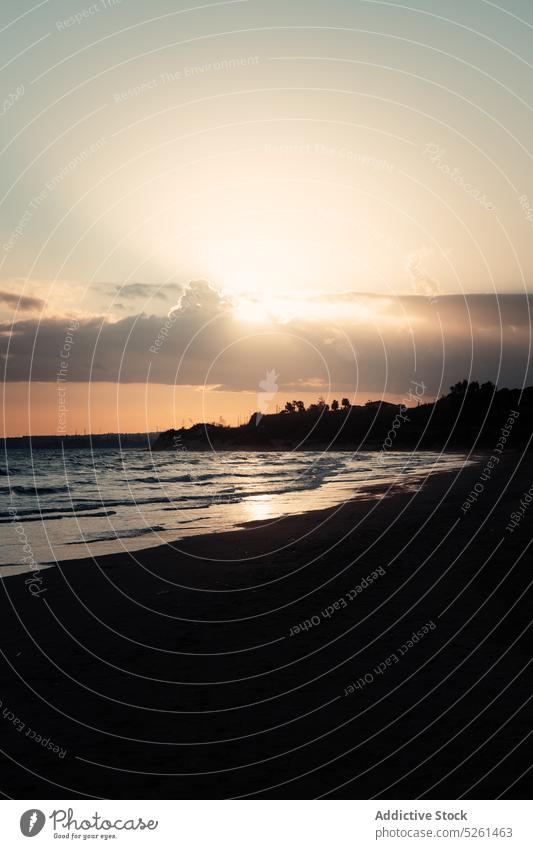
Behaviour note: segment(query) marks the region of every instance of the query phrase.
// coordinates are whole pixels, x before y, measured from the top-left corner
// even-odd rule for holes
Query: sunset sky
[[[234,422],[255,410],[267,372],[277,374],[271,409],[291,398],[403,399],[412,380],[423,381],[430,401],[464,376],[514,387],[531,383],[530,342],[533,268],[532,65],[526,60],[533,36],[533,7],[525,0],[447,0],[415,0],[409,5],[391,0],[245,0],[177,5],[171,0],[44,0],[4,0],[0,9],[1,72],[4,103],[0,108],[0,332],[4,379],[4,433],[55,433],[58,415],[58,372],[68,397],[67,430],[153,430],[204,419]]]

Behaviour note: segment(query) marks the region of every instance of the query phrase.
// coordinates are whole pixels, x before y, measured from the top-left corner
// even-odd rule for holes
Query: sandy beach
[[[433,474],[414,491],[375,489],[337,509],[316,511],[131,553],[60,563],[35,575],[19,575],[4,579],[0,622],[3,671],[1,692],[4,795],[20,798],[316,798],[486,798],[527,796],[530,759],[530,646],[531,514],[516,512],[532,483],[531,455],[509,454],[486,474],[486,456],[459,472]],[[512,513],[521,518],[509,529]]]

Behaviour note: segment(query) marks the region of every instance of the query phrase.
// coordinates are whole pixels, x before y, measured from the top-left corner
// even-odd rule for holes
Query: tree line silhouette
[[[317,401],[306,408],[304,402],[300,400],[295,400],[286,403],[282,413],[286,413],[290,414],[297,413],[302,413],[314,411],[325,412],[331,411],[336,413],[340,409],[347,412],[351,407],[351,401],[347,398],[342,398],[340,405],[338,400],[333,399],[330,406],[321,395]]]
[[[422,398],[415,398],[413,406],[394,404],[380,400],[367,402],[362,405],[352,404],[348,398],[335,399],[329,404],[321,397],[306,408],[302,400],[294,400],[286,403],[282,411],[270,414],[254,413],[246,424],[236,427],[199,423],[187,429],[165,431],[154,441],[154,450],[170,449],[177,434],[187,448],[203,450],[267,450],[322,449],[378,450],[393,428],[393,447],[398,450],[427,449],[487,449],[498,441],[500,431],[511,411],[518,413],[507,448],[529,448],[533,432],[533,387],[522,389],[498,389],[494,383],[462,380],[450,387],[449,392],[433,402],[424,402]]]

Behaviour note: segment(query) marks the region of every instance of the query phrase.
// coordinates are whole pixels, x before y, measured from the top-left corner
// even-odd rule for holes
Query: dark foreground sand
[[[116,798],[320,797],[458,798],[529,797],[532,727],[530,601],[532,504],[513,533],[505,530],[509,517],[533,482],[532,457],[507,456],[484,484],[484,491],[464,515],[460,507],[478,480],[484,464],[431,477],[418,492],[350,502],[339,510],[311,513],[236,532],[191,539],[177,546],[63,564],[40,573],[42,593],[33,598],[25,575],[5,579],[1,599],[1,691],[2,783],[3,794],[17,798],[111,797]],[[374,572],[375,580],[364,588],[360,581]],[[315,624],[297,633],[295,627],[308,620]]]

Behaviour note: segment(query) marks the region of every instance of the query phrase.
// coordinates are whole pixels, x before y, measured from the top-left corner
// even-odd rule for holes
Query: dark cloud
[[[97,282],[90,286],[92,302],[99,305],[97,309],[130,314],[139,312],[143,310],[163,310],[174,305],[184,291],[184,286],[178,283],[169,282],[161,285],[136,282],[125,283]]]
[[[0,305],[5,305],[11,308],[23,311],[37,310],[42,309],[45,303],[43,300],[35,297],[25,296],[20,296],[4,290],[0,290]]]
[[[140,298],[147,300],[155,299],[165,301],[171,301],[176,299],[178,295],[182,292],[184,287],[179,284],[173,283],[169,283],[162,286],[150,284],[136,283],[129,283],[114,286],[114,294],[124,300],[128,300]]]
[[[501,386],[519,386],[533,383],[530,359],[530,314],[533,300],[526,295],[478,295],[426,298],[415,295],[396,298],[344,292],[338,299],[339,311],[325,309],[322,321],[299,318],[283,323],[248,324],[236,320],[230,300],[202,280],[188,286],[175,309],[165,316],[138,314],[113,322],[101,317],[82,321],[77,329],[69,331],[67,321],[49,318],[40,323],[28,319],[17,322],[10,340],[8,322],[0,326],[0,355],[7,356],[6,373],[8,381],[28,380],[55,381],[66,337],[71,336],[67,372],[70,381],[154,382],[166,384],[215,386],[230,390],[255,391],[268,370],[276,369],[280,391],[293,391],[314,386],[341,392],[406,393],[411,379],[423,380],[432,394],[438,394],[463,377],[497,382]],[[329,305],[336,303],[334,294],[326,297]]]

